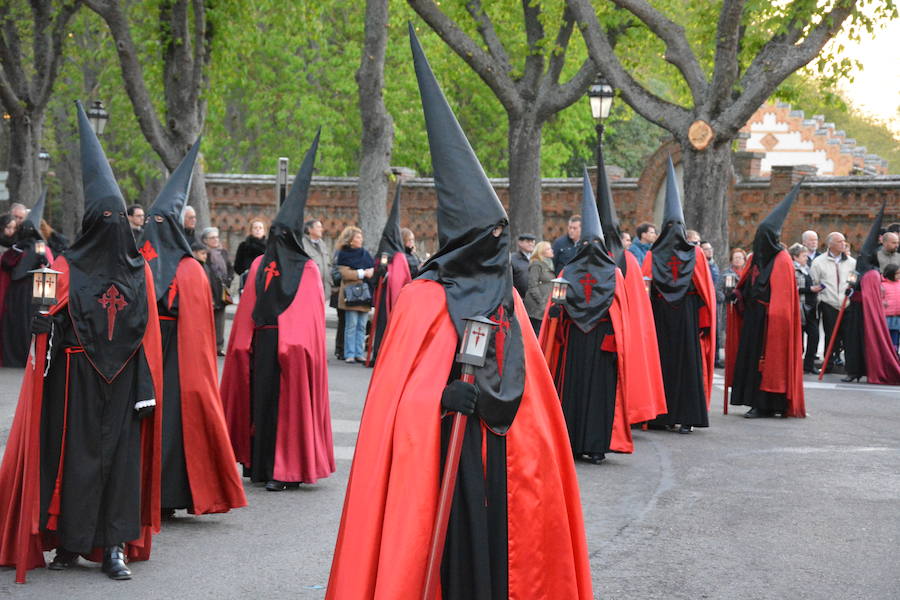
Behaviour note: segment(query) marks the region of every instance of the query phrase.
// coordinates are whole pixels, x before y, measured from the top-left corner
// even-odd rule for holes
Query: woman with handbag
[[[338,308],[345,311],[344,348],[344,360],[348,363],[365,363],[365,340],[366,324],[372,300],[370,283],[374,275],[374,261],[370,253],[363,248],[363,235],[360,229],[353,226],[346,227],[339,238],[345,243],[340,247],[336,260],[341,276],[338,300]]]

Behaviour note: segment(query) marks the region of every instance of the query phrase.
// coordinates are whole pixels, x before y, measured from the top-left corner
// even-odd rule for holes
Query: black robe
[[[60,547],[86,555],[95,547],[105,547],[138,539],[141,535],[141,422],[137,417],[136,402],[155,398],[148,364],[141,346],[111,383],[106,383],[90,363],[77,338],[67,310],[52,317],[54,324],[51,363],[46,377],[41,419],[41,528],[46,528],[50,503],[59,468],[61,444],[64,430],[66,440],[60,501],[61,509],[56,532]]]
[[[177,326],[178,308],[178,299],[176,295],[171,307],[168,306],[168,296],[164,295],[157,305],[160,320],[161,338],[163,358],[163,395],[165,402],[165,409],[162,414],[161,481],[161,507],[165,509],[182,509],[191,508],[193,504],[186,466],[183,435],[178,344]]]
[[[248,473],[246,467],[244,475],[249,476],[252,482],[267,482],[273,479],[278,422],[278,411],[281,387],[281,368],[278,358],[278,327],[276,318],[272,323],[256,326],[253,334],[250,376],[251,380],[250,410],[253,426],[251,453],[251,466]],[[265,399],[264,403],[258,400]]]

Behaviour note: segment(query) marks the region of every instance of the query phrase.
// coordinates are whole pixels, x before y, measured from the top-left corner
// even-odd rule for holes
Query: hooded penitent
[[[686,232],[682,208],[677,187],[677,182],[673,165],[670,156],[668,160],[664,214],[663,222],[660,234],[652,246],[652,278],[655,287],[667,302],[676,303],[681,300],[690,287],[695,266],[696,248],[686,240]]]
[[[598,168],[597,208],[603,232],[605,244],[624,276],[627,274],[627,262],[624,255],[625,249],[622,243],[620,226],[612,196],[609,180],[606,171],[602,152],[602,148],[598,148],[599,155]]]
[[[411,45],[426,124],[438,201],[437,218],[440,249],[421,268],[418,278],[436,281],[444,287],[450,314],[459,335],[464,331],[464,318],[479,316],[493,318],[501,324],[488,353],[486,366],[476,371],[476,384],[480,391],[478,414],[494,431],[503,432],[511,425],[521,398],[524,381],[524,357],[518,320],[510,318],[513,312],[512,277],[509,259],[510,239],[507,215],[440,88],[410,24]],[[503,228],[499,236],[492,234],[497,227]]]
[[[190,244],[180,223],[181,213],[188,199],[195,160],[199,151],[200,139],[198,139],[169,178],[148,212],[140,243],[140,252],[150,266],[154,276],[154,284],[157,300],[161,299],[167,292],[175,276],[179,263],[183,257],[192,255]]]
[[[886,202],[886,198],[882,204],[859,253],[856,264],[856,269],[860,278],[866,273],[871,270],[879,270],[879,264],[877,254],[879,247],[879,236],[881,232]]]
[[[616,280],[616,265],[610,256],[606,246],[596,203],[588,174],[585,169],[583,180],[582,230],[580,242],[573,258],[564,268],[563,276],[569,283],[565,308],[570,317],[581,330],[586,333],[592,330],[602,318],[606,316],[615,292]]]
[[[40,267],[42,257],[37,256],[34,250],[36,242],[44,240],[40,230],[40,226],[46,201],[46,188],[36,203],[20,226],[16,236],[17,240],[15,246],[24,253],[22,257],[11,271],[10,276],[14,282],[30,276],[29,271]]]
[[[404,253],[405,249],[403,245],[400,229],[399,209],[402,185],[398,183],[396,187],[395,194],[391,210],[385,225],[379,244],[376,255],[381,256],[381,254],[386,253],[391,257],[396,253]]]
[[[752,250],[753,254],[752,265],[759,269],[759,275],[756,280],[759,285],[766,285],[770,277],[773,261],[776,255],[783,250],[780,240],[783,224],[794,202],[799,194],[801,182],[797,182],[787,195],[770,213],[759,225],[753,241]]]
[[[82,172],[85,202],[81,233],[66,253],[70,271],[69,311],[80,341],[96,370],[109,382],[114,378],[142,343],[147,323],[147,300],[144,261],[136,247],[126,215],[126,205],[100,144],[90,125],[82,105],[78,101],[77,106],[80,137]]]
[[[312,177],[315,159],[320,136],[318,131],[293,182],[290,190],[269,230],[266,250],[256,274],[256,301],[252,316],[257,325],[269,325],[275,323],[279,315],[292,303],[301,280],[305,264],[310,259],[301,243],[305,207]]]

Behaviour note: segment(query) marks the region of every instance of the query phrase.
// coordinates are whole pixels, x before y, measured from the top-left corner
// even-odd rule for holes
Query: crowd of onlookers
[[[830,232],[821,247],[816,231],[805,231],[798,242],[787,248],[794,263],[805,339],[804,370],[809,373],[816,372],[820,330],[824,333],[826,347],[834,329],[849,274],[855,270],[856,261],[843,234],[839,232]],[[540,241],[532,234],[519,235],[512,259],[514,284],[522,297],[534,328],[538,333],[546,304],[552,289],[552,281],[573,256],[581,235],[581,216],[574,215],[568,220],[566,233],[552,242]],[[900,223],[892,223],[882,232],[877,256],[882,278],[883,301],[889,330],[896,350],[900,343],[900,279],[897,272],[900,267]],[[730,250],[727,261],[720,265],[715,260],[713,246],[694,230],[686,230],[687,242],[699,245],[709,264],[716,291],[718,323],[717,345],[721,348],[725,332],[725,309],[726,287],[737,284],[747,266],[748,252],[738,246]],[[642,222],[636,227],[633,238],[627,231],[622,234],[623,245],[641,264],[657,237],[657,229],[652,223]],[[840,340],[836,339],[834,365],[841,367]],[[717,367],[724,366],[717,347]]]

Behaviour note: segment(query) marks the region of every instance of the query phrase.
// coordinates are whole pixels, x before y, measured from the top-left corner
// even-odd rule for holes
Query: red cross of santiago
[[[590,273],[586,273],[579,281],[583,286],[585,298],[586,303],[590,303],[593,286],[597,281]]]
[[[112,340],[116,316],[117,312],[127,306],[127,302],[113,283],[108,289],[97,301],[107,310],[108,324],[108,340]]]
[[[280,276],[280,271],[277,270],[277,266],[275,261],[272,261],[263,269],[266,274],[266,279],[264,287],[264,291],[267,291],[272,278]]]
[[[159,256],[149,240],[146,240],[142,246],[139,251],[143,256],[148,263]]]
[[[670,267],[672,272],[673,280],[674,281],[678,280],[679,270],[680,264],[683,262],[674,255],[673,255],[667,263]]]

